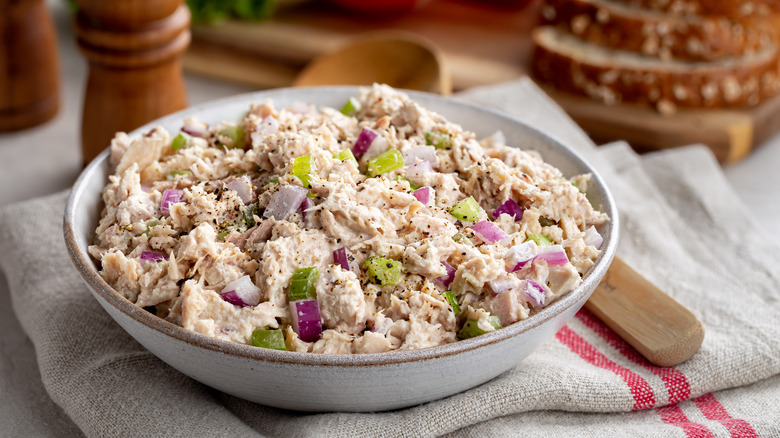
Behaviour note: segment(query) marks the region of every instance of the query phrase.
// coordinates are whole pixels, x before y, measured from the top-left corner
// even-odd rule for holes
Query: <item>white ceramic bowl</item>
[[[499,130],[504,133],[508,144],[539,151],[546,161],[558,167],[567,176],[591,172],[594,176],[588,195],[595,205],[612,219],[599,230],[604,238],[603,252],[578,288],[530,318],[478,337],[442,346],[418,350],[359,355],[325,355],[271,350],[218,340],[191,332],[146,312],[123,297],[99,276],[96,261],[89,257],[87,248],[93,238],[102,207],[101,192],[111,171],[106,150],[85,169],[75,184],[67,202],[64,223],[65,239],[74,264],[100,304],[124,329],[147,349],[177,370],[209,386],[241,398],[276,407],[307,411],[377,411],[406,407],[442,398],[479,385],[510,369],[551,337],[582,307],[605,273],[616,251],[618,231],[618,214],[611,194],[598,174],[575,152],[529,126],[498,113],[452,99],[409,91],[410,96],[425,107],[437,112],[482,137]],[[132,132],[130,136],[137,136],[160,124],[170,132],[178,132],[185,117],[195,116],[208,123],[239,120],[251,103],[271,98],[279,108],[299,100],[337,108],[358,91],[356,87],[322,87],[272,90],[235,96],[190,108],[150,123]]]

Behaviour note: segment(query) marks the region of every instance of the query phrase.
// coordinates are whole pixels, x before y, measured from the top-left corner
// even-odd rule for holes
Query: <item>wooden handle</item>
[[[620,259],[616,257],[603,280],[584,306],[652,363],[663,367],[674,366],[686,361],[698,351],[704,338],[704,330],[700,321],[690,311],[640,275]]]

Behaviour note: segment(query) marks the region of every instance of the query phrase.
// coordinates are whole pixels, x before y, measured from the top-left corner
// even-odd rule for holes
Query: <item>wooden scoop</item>
[[[701,323],[690,311],[642,277],[619,258],[615,258],[605,277],[586,304],[587,308],[653,364],[660,366],[673,366],[686,361],[698,350],[703,340],[704,332]],[[414,35],[395,33],[375,34],[315,59],[303,70],[295,82],[294,86],[340,85],[370,85],[375,82],[388,84],[394,87],[426,91],[447,95],[451,94],[451,81],[439,51],[430,43]]]
[[[337,50],[314,59],[303,70],[294,82],[293,86],[352,85],[370,85],[374,83],[383,83],[393,87],[424,91],[446,95],[450,95],[452,91],[451,79],[439,50],[427,40],[413,34],[398,32],[380,32],[364,37]]]

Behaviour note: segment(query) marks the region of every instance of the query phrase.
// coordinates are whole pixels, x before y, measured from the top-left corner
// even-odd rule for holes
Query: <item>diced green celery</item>
[[[452,291],[447,291],[442,294],[456,315],[460,313],[461,309]]]
[[[232,140],[231,145],[224,145],[231,149],[243,149],[245,146],[245,133],[243,127],[237,125],[228,127],[220,131],[219,135],[228,137]]]
[[[584,193],[577,182],[575,181],[571,181],[571,183],[579,192]]]
[[[252,345],[258,347],[279,350],[287,350],[284,337],[282,330],[276,329],[257,329],[252,332],[251,339]]]
[[[253,203],[246,207],[246,209],[243,214],[243,219],[247,227],[250,228],[257,224],[254,218],[255,215],[259,216],[260,215],[259,211],[259,207],[258,203]]]
[[[539,220],[539,224],[543,227],[556,225],[556,222],[550,219],[544,217],[540,217]]]
[[[475,337],[486,333],[485,331],[478,327],[478,320],[474,319],[468,319],[466,322],[457,334],[458,339],[467,339]]]
[[[151,230],[152,228],[161,224],[161,221],[157,219],[153,219],[146,222],[146,226],[147,230],[146,229],[145,233],[148,238],[151,238]]]
[[[316,292],[315,285],[319,277],[319,270],[315,267],[308,267],[306,268],[300,268],[295,271],[290,282],[288,296],[289,302],[309,299],[316,299]]]
[[[348,160],[354,162],[357,167],[358,163],[357,160],[351,150],[352,149],[347,148],[334,155],[334,159],[335,158],[341,161]]]
[[[345,115],[350,116],[355,116],[361,109],[361,105],[359,101],[354,97],[350,97],[341,109],[340,112]]]
[[[187,144],[187,136],[183,133],[180,132],[172,141],[171,145],[174,152],[176,152]]]
[[[451,144],[451,138],[450,134],[438,131],[426,131],[424,135],[427,145],[431,145],[438,149],[450,149],[452,145]]]
[[[390,149],[368,161],[368,176],[373,177],[399,169],[404,166],[403,154],[397,149]]]
[[[312,160],[310,154],[305,156],[297,157],[293,160],[292,168],[292,172],[294,176],[298,177],[301,181],[304,187],[311,188],[310,181],[312,169]]]
[[[378,285],[394,285],[401,281],[403,273],[403,267],[402,262],[381,257],[370,257],[365,262],[365,264],[369,278],[372,282]]]
[[[550,239],[546,236],[542,234],[535,233],[529,235],[527,240],[525,241],[531,241],[535,242],[538,246],[548,246],[552,245],[552,243]]]
[[[217,234],[217,239],[220,241],[224,240],[225,237],[233,231],[232,229],[228,228],[224,229],[224,230]]]
[[[280,178],[275,177],[268,180],[263,184],[266,185],[273,184],[277,184],[280,182],[279,179]]]
[[[405,181],[409,183],[410,187],[412,190],[416,190],[421,188],[406,178],[399,175],[397,176],[396,176],[395,180],[400,182],[401,181]]]
[[[306,196],[310,198],[316,198],[317,196],[316,194],[310,191],[309,191]]]
[[[466,339],[482,335],[488,333],[482,329],[478,326],[478,320],[474,319],[468,319],[461,329],[457,334],[458,339]],[[500,319],[496,315],[492,315],[488,317],[488,321],[492,327],[496,329],[496,330],[501,328]]]
[[[183,170],[176,170],[169,172],[167,176],[167,180],[174,180],[176,177],[180,175],[185,176],[190,176],[192,175],[191,171]]]
[[[480,206],[474,198],[470,196],[458,202],[452,206],[449,213],[458,219],[464,221],[473,222],[477,220],[480,209]]]

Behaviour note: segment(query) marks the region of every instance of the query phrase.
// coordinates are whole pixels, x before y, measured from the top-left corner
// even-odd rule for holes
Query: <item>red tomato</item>
[[[334,3],[347,10],[363,14],[368,14],[373,15],[387,13],[401,13],[409,11],[417,4],[419,0],[330,0]]]

